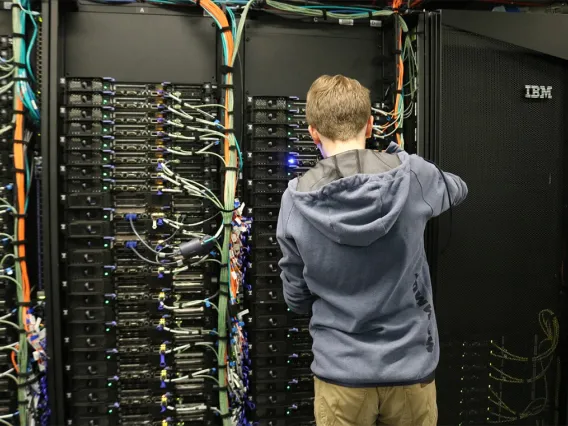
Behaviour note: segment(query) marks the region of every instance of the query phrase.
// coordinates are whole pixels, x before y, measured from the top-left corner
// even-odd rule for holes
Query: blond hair
[[[306,113],[308,123],[322,135],[334,141],[344,141],[355,138],[362,130],[370,117],[371,109],[370,92],[356,80],[340,75],[331,76],[324,75],[315,80],[308,91]]]

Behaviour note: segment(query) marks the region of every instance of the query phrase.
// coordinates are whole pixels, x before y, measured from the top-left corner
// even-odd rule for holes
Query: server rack
[[[418,152],[428,158],[445,165],[440,149],[444,134],[440,135],[441,109],[441,91],[444,77],[441,68],[441,41],[449,35],[442,33],[439,14],[427,13],[419,17],[419,56],[422,62],[419,68],[421,83],[417,132]],[[45,207],[44,248],[45,256],[44,273],[51,278],[52,285],[48,287],[47,292],[51,314],[49,320],[49,347],[51,362],[49,383],[51,388],[52,420],[53,424],[64,424],[64,418],[62,401],[64,401],[62,378],[63,366],[61,362],[63,351],[60,344],[62,340],[60,321],[59,288],[61,281],[58,269],[58,257],[59,249],[57,239],[53,237],[59,234],[58,205],[56,201],[58,172],[54,167],[48,167],[43,170],[45,181],[51,183],[44,186],[43,201]],[[63,59],[61,43],[65,35],[60,24],[62,13],[70,2],[45,0],[42,4],[44,20],[43,43],[44,67],[48,70],[42,82],[44,102],[48,107],[42,109],[42,141],[44,164],[55,164],[58,147],[52,142],[57,140],[58,133],[54,124],[58,121],[58,101],[57,97]],[[438,269],[439,247],[446,240],[448,227],[443,223],[435,223],[429,228],[427,241],[429,260],[433,270],[434,281],[437,282],[440,273]],[[245,59],[244,73],[245,86],[253,84],[253,80],[258,78],[246,63],[251,63]],[[283,88],[276,91],[279,96],[302,95],[295,89],[291,90]],[[263,91],[255,92],[253,88],[250,95],[256,96],[271,95]],[[455,25],[456,16],[449,13],[444,15]],[[249,29],[252,39],[258,22],[253,22],[253,27]],[[244,56],[251,54],[246,46]],[[477,29],[481,34],[485,30]]]

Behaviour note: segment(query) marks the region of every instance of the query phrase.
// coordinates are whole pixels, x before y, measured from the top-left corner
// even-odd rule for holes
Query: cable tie
[[[227,369],[227,365],[225,364],[223,365],[219,365],[218,364],[217,369],[221,370],[222,369]]]
[[[230,336],[228,335],[217,335],[217,340],[230,340]]]
[[[28,334],[27,330],[24,328],[20,328],[19,330],[18,328],[19,334]]]
[[[21,33],[12,33],[12,38],[20,38],[24,39],[25,38],[25,34]]]
[[[31,307],[32,305],[32,303],[30,302],[23,302],[19,301],[15,303],[17,304],[16,305],[20,307]]]
[[[322,10],[322,14],[324,22],[325,21],[327,21],[327,12],[324,8],[324,10]]]
[[[398,49],[394,51],[395,56],[396,55],[400,55],[402,54],[402,50]]]
[[[231,26],[226,26],[222,27],[217,27],[219,32],[232,32],[232,30]]]
[[[13,246],[23,245],[27,244],[27,240],[15,240],[11,242]]]
[[[25,111],[23,110],[14,110],[12,113],[16,115],[20,114],[23,115],[25,114]]]
[[[12,62],[12,64],[19,68],[24,69],[26,69],[26,64],[24,63],[16,62]]]
[[[19,400],[17,401],[18,405],[25,405],[29,404],[29,401],[27,400]],[[19,5],[18,8],[19,10]]]
[[[234,113],[234,111],[232,110],[230,111],[226,110],[225,112],[229,115],[233,115]]]
[[[24,219],[27,218],[27,214],[22,214],[11,212],[13,213],[11,213],[13,217],[18,218]]]
[[[403,92],[403,90],[399,89],[398,89],[394,91],[396,94],[402,94]]]
[[[371,20],[373,19],[373,13],[372,11],[368,11],[370,21]]]
[[[234,129],[230,128],[223,129],[223,132],[226,133],[230,134],[234,134]]]
[[[15,139],[12,141],[15,145],[16,144],[28,145],[29,143],[29,141],[21,140],[17,139]]]
[[[218,416],[222,419],[224,419],[232,417],[232,414],[231,413],[227,413],[225,414],[221,414]],[[226,386],[225,389],[223,390],[226,390]],[[221,390],[220,388],[219,390]]]
[[[213,387],[220,391],[228,391],[228,387],[226,386],[217,386]]]
[[[396,133],[401,134],[403,133],[403,129],[399,127],[399,128],[396,129]]]
[[[200,7],[201,0],[196,0],[195,3],[196,6],[199,7]]]
[[[238,151],[237,146],[235,145],[231,145],[227,148],[231,151]],[[232,211],[234,211],[233,209]]]
[[[20,257],[14,257],[13,260],[18,262],[25,261],[26,259],[26,257],[24,256]]]
[[[219,293],[222,295],[228,295],[229,293],[228,288],[224,287],[222,287],[219,289]],[[221,265],[221,267],[227,267],[226,263],[225,265]]]
[[[20,372],[16,375],[23,377],[29,377],[34,373],[30,372]]]
[[[15,166],[12,170],[13,172],[18,173],[26,173],[26,170],[22,168],[15,168]]]
[[[12,80],[15,81],[30,81],[30,78],[22,76],[16,76],[18,77],[13,77]]]
[[[234,68],[230,66],[226,65],[223,65],[219,68],[221,69],[221,73],[225,75],[234,72]]]
[[[230,89],[234,89],[234,84],[221,84],[220,83],[219,88],[224,89],[222,88]]]
[[[234,166],[223,166],[221,167],[222,171],[239,171],[239,168]]]

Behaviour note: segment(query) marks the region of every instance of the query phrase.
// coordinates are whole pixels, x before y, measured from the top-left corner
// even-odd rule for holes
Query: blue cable
[[[31,6],[27,0],[22,0],[21,3],[22,9],[21,9],[24,14],[23,16],[24,28],[25,26],[25,15],[29,15],[32,22],[34,28],[26,54],[26,58],[25,62],[27,70],[31,79],[35,82],[36,80],[31,67],[31,63],[30,58],[32,50],[37,38],[38,32],[38,28],[37,24],[35,20],[34,14],[31,10]]]
[[[234,13],[231,8],[227,8],[227,14],[229,15],[231,24],[233,38],[236,39],[237,35],[237,29],[236,18]]]

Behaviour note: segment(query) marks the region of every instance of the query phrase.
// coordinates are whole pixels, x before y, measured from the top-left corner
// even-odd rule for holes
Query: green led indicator
[[[103,100],[103,104],[107,104],[107,100],[105,100],[107,99]]]
[[[108,215],[104,215],[103,219],[104,217],[104,219],[108,219]]]
[[[286,414],[289,415],[290,415],[290,411],[287,411]]]
[[[109,355],[108,354],[106,358],[109,360],[111,359],[111,356]],[[111,382],[110,384],[109,382],[109,386],[112,386]]]
[[[104,244],[104,247],[107,248],[108,248],[109,245],[108,244]]]
[[[287,338],[290,338],[290,335],[288,333]]]
[[[108,129],[104,128],[103,127],[103,132],[108,132]]]
[[[110,332],[110,328],[106,328],[106,332]]]
[[[103,160],[106,161],[107,161],[107,157],[103,157]]]
[[[105,272],[104,275],[107,276],[110,274],[107,272]]]
[[[107,301],[106,299],[105,304],[109,304],[110,303],[108,299]],[[108,332],[108,329],[107,330]]]
[[[289,386],[287,386],[287,390],[290,390],[292,388]]]
[[[112,387],[112,383],[109,382],[107,386],[110,387]],[[110,359],[110,356],[107,356],[107,359]]]
[[[113,413],[113,410],[111,409],[110,408],[108,412],[110,413]]]
[[[106,190],[109,188],[106,186],[104,186],[103,189]]]
[[[105,173],[103,173],[103,176],[107,176],[108,175],[105,171]]]

